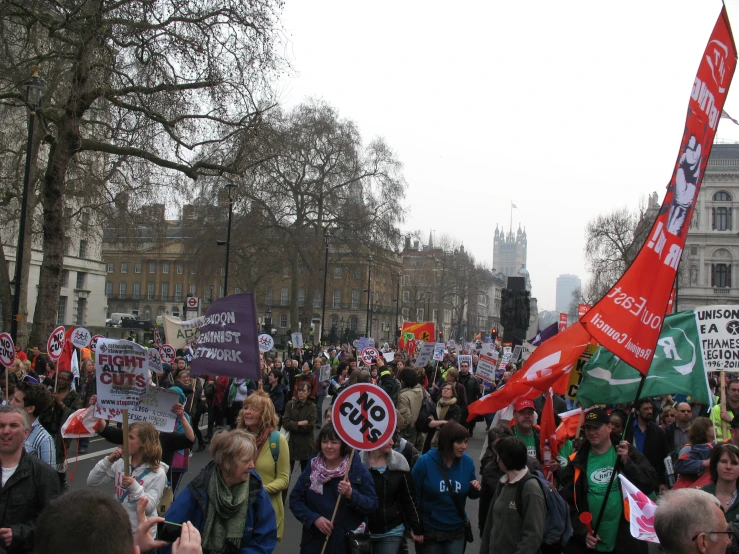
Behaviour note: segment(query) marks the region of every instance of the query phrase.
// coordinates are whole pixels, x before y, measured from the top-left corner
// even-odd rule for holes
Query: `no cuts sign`
[[[16,356],[15,347],[11,335],[8,333],[4,332],[0,334],[0,364],[6,367],[11,367],[15,361]]]
[[[362,383],[351,386],[345,389],[335,398],[332,410],[332,422],[340,438],[354,449],[362,451],[373,450],[385,444],[391,439],[396,427],[397,419],[396,409],[389,395],[381,388],[375,385]]]
[[[377,359],[381,357],[380,352],[376,348],[372,347],[368,347],[363,349],[361,353],[361,358],[363,362],[367,365],[373,365]]]
[[[48,340],[47,345],[47,351],[49,358],[55,361],[61,357],[64,345],[65,337],[65,329],[63,326],[59,326],[53,331]]]
[[[170,344],[165,344],[160,347],[160,358],[161,362],[169,364],[173,363],[176,357],[176,350]]]

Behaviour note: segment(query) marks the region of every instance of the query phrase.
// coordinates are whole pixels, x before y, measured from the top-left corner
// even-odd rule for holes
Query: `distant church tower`
[[[519,270],[526,267],[527,253],[527,238],[526,231],[521,229],[520,225],[515,235],[512,230],[507,234],[496,225],[494,236],[493,263],[493,268],[507,276],[520,276]]]

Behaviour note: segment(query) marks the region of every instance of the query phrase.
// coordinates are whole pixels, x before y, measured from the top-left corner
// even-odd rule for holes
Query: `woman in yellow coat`
[[[261,478],[265,489],[269,496],[275,512],[277,527],[277,539],[281,542],[284,525],[284,509],[283,492],[289,487],[290,459],[288,443],[283,435],[278,432],[278,418],[273,404],[268,394],[260,390],[248,396],[245,401],[237,421],[238,428],[246,430],[254,435],[258,453],[255,463],[255,470]]]

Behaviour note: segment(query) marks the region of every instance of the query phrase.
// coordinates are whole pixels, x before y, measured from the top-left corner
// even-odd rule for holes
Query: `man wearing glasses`
[[[654,523],[655,531],[665,554],[724,554],[731,543],[732,532],[727,523],[719,501],[715,496],[698,489],[685,488],[669,491],[662,496],[655,514]]]

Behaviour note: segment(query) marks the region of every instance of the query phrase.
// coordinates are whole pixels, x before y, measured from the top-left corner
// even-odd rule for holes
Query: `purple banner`
[[[192,346],[194,352],[191,368],[192,374],[221,376],[250,379],[256,381],[262,378],[261,373],[260,355],[257,342],[258,328],[254,293],[240,293],[216,300],[209,307],[204,316],[199,338]]]

